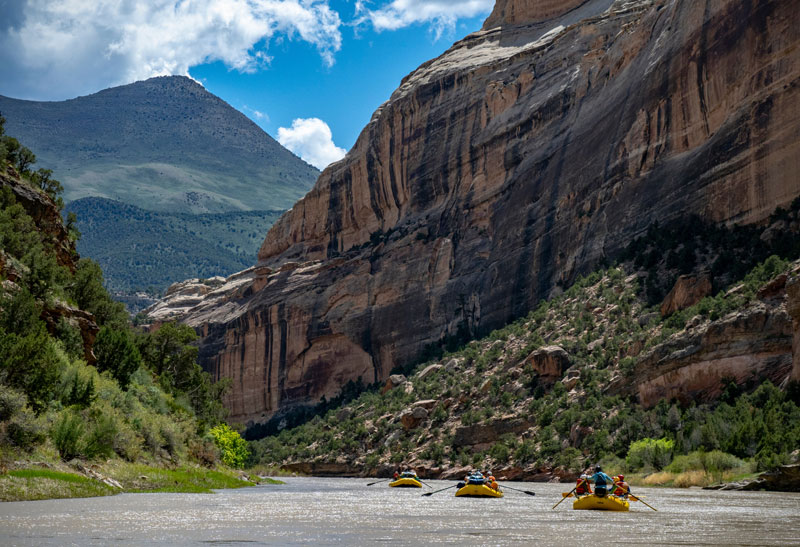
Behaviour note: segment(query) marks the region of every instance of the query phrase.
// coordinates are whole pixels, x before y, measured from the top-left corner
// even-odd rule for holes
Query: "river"
[[[181,545],[215,544],[314,545],[529,545],[535,543],[546,545],[612,544],[642,545],[800,545],[800,494],[704,491],[697,489],[633,489],[659,511],[655,512],[640,503],[632,503],[629,514],[572,510],[569,499],[554,510],[550,509],[572,485],[532,483],[507,483],[510,487],[537,492],[535,497],[509,490],[502,499],[455,498],[453,489],[422,498],[420,489],[391,489],[384,482],[367,488],[368,479],[288,478],[286,484],[220,491],[214,494],[121,494],[113,497],[0,503],[0,545],[129,545],[158,544]],[[455,484],[451,481],[426,481],[436,490]]]

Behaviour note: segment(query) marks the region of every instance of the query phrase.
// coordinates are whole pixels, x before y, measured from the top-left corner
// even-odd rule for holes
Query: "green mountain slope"
[[[319,172],[284,148],[245,116],[189,78],[172,76],[155,78],[105,90],[88,96],[57,102],[36,102],[0,97],[0,109],[7,121],[7,131],[35,150],[40,164],[46,165],[63,184],[65,202],[95,195],[113,199],[151,210],[178,212],[212,212],[287,209],[311,188]]]
[[[83,235],[77,246],[79,254],[91,257],[99,263],[104,271],[109,290],[127,292],[148,288],[162,290],[173,282],[195,277],[225,276],[252,265],[263,236],[282,211],[247,211],[207,214],[153,212],[116,201],[100,198],[85,198],[69,203],[66,211],[75,213],[77,218],[76,226]]]

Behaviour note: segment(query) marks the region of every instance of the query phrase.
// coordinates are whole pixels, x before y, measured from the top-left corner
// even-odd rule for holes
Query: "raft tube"
[[[422,484],[418,480],[411,478],[398,478],[398,479],[389,483],[389,487],[414,487],[421,488]]]
[[[475,484],[467,484],[456,491],[455,496],[458,497],[491,497],[498,498],[503,497],[503,491],[493,489],[487,485]]]
[[[617,511],[629,511],[629,502],[621,498],[611,495],[607,495],[603,497],[599,497],[593,494],[579,496],[573,503],[573,509],[580,510],[594,510]]]

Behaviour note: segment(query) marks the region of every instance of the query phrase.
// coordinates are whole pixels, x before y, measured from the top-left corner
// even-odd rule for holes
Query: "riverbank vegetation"
[[[72,218],[61,224],[61,186],[47,170],[32,171],[36,156],[14,139],[3,134],[0,117],[0,334],[0,489],[3,499],[34,499],[78,495],[100,495],[120,490],[113,481],[126,487],[129,471],[140,477],[127,485],[136,490],[198,491],[244,485],[229,469],[242,466],[248,454],[237,431],[225,430],[222,436],[213,434],[226,417],[220,400],[227,384],[213,382],[197,363],[196,333],[187,326],[166,323],[152,333],[133,328],[123,305],[113,300],[103,286],[102,270],[91,260],[77,257],[74,245],[79,236]]]

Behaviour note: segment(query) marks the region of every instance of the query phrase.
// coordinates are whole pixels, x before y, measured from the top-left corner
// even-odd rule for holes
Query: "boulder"
[[[400,414],[399,418],[403,426],[407,430],[411,430],[417,428],[428,416],[428,410],[421,406],[415,406],[404,411]]]
[[[712,291],[711,275],[706,271],[696,275],[682,275],[678,277],[675,284],[662,303],[660,310],[662,317],[666,316],[694,305],[706,296],[710,295]]]
[[[399,374],[389,376],[385,384],[381,390],[381,394],[384,394],[393,389],[397,387],[406,383],[407,379],[403,374]]]
[[[443,368],[443,366],[438,364],[431,364],[421,371],[418,375],[418,379],[423,379],[429,376],[433,373]]]
[[[431,410],[438,404],[437,400],[430,399],[428,400],[421,400],[413,403],[412,408],[417,407],[421,407],[427,410]]]
[[[568,391],[572,390],[577,384],[579,380],[581,375],[579,370],[575,368],[570,368],[566,373],[564,377],[561,381],[566,389]]]
[[[559,346],[545,346],[534,351],[525,359],[523,367],[530,368],[539,376],[540,383],[551,384],[560,379],[564,371],[570,366],[568,353]]]

